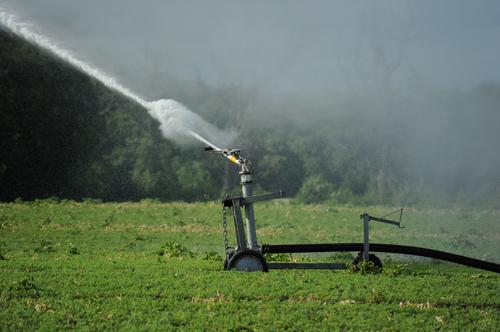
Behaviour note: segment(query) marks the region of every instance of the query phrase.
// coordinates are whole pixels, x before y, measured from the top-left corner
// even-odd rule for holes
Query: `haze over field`
[[[256,88],[264,95],[290,95],[315,96],[334,91],[349,92],[380,88],[380,83],[390,83],[391,88],[409,93],[417,87],[438,88],[469,88],[484,82],[500,82],[499,61],[500,4],[495,1],[356,1],[290,1],[285,3],[278,1],[237,2],[227,1],[148,1],[141,3],[128,0],[70,2],[63,0],[38,1],[34,0],[14,1],[3,0],[2,4],[26,20],[35,24],[44,32],[102,69],[116,76],[125,84],[151,100],[174,96],[169,90],[173,77],[187,82],[199,81],[213,85],[235,85],[242,88]]]
[[[500,154],[495,153],[500,136],[500,52],[500,5],[494,1],[378,1],[252,2],[213,1],[209,2],[151,1],[140,4],[134,1],[89,1],[82,3],[59,0],[37,1],[4,1],[0,5],[32,25],[33,30],[54,40],[79,58],[110,74],[121,84],[148,101],[167,99],[177,100],[226,132],[218,136],[220,141],[230,141],[234,133],[240,134],[234,144],[245,149],[256,163],[264,190],[283,187],[293,194],[308,184],[325,183],[323,199],[336,192],[339,201],[349,200],[351,196],[368,195],[371,203],[382,197],[391,197],[388,201],[416,201],[415,191],[426,197],[431,193],[451,195],[451,200],[496,202],[500,195]],[[221,178],[215,175],[220,167],[198,166],[210,172],[216,183],[222,183]],[[167,176],[164,169],[157,169],[155,177]],[[146,191],[165,198],[160,189]]]

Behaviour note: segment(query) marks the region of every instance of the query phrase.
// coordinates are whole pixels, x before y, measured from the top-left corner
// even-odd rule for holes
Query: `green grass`
[[[496,274],[445,263],[387,255],[381,257],[386,266],[381,274],[363,274],[346,271],[272,271],[268,273],[243,273],[223,271],[219,255],[223,254],[219,203],[174,203],[164,204],[153,202],[106,204],[40,201],[32,203],[0,205],[0,330],[64,330],[71,328],[90,330],[116,329],[137,330],[326,330],[497,330],[500,325],[500,278]],[[372,241],[425,246],[500,262],[500,211],[430,210],[408,209],[405,216],[406,229],[400,230],[393,226],[372,223]],[[266,243],[361,242],[362,226],[358,216],[365,208],[326,205],[305,206],[286,202],[282,203],[262,203],[256,207],[259,241]],[[326,261],[351,261],[347,255],[314,255],[310,259]],[[391,208],[372,207],[365,211],[380,216]]]

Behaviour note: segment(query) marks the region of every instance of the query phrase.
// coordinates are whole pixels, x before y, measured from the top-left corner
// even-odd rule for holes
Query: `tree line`
[[[183,90],[181,82],[174,97],[200,113],[204,118],[218,126],[235,128],[239,134],[234,143],[253,164],[256,174],[257,192],[285,189],[289,195],[307,203],[326,201],[361,204],[476,204],[500,207],[500,155],[496,146],[500,139],[500,86],[489,82],[469,90],[439,91],[421,89],[413,95],[365,93],[335,94],[305,98],[257,97],[254,92],[231,86],[212,86],[195,81]],[[27,200],[55,197],[79,200],[93,198],[109,201],[139,200],[145,198],[194,201],[219,199],[226,193],[236,193],[238,189],[237,170],[220,157],[204,153],[201,146],[180,146],[163,138],[155,121],[141,107],[43,51],[4,31],[0,31],[0,128],[0,201],[11,201],[19,198]]]

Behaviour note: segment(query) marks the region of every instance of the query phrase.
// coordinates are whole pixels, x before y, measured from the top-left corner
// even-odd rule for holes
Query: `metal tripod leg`
[[[233,216],[235,227],[237,243],[239,250],[243,250],[247,248],[247,246],[244,227],[243,222],[240,203],[239,199],[233,199],[232,202],[232,206]]]
[[[363,260],[366,262],[370,261],[369,260],[369,225],[370,217],[367,213],[363,214],[364,232],[363,252]]]

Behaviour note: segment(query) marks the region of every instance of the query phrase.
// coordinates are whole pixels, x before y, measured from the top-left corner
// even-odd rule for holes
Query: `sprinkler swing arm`
[[[225,270],[250,271],[262,271],[267,272],[269,268],[276,269],[345,269],[348,265],[340,263],[267,263],[263,254],[282,253],[348,252],[359,252],[358,256],[353,260],[353,264],[358,264],[361,260],[372,263],[377,267],[381,268],[382,264],[379,258],[370,252],[380,252],[419,256],[442,260],[477,268],[500,273],[500,268],[499,264],[432,249],[410,246],[391,244],[369,243],[369,222],[373,221],[393,225],[401,229],[405,227],[401,224],[403,209],[399,209],[381,217],[377,217],[364,213],[360,215],[364,228],[364,238],[362,243],[331,243],[309,244],[283,244],[275,245],[265,244],[259,245],[257,239],[253,203],[286,197],[283,191],[258,195],[252,195],[253,173],[249,168],[249,162],[240,156],[240,149],[220,149],[194,132],[190,132],[194,137],[210,146],[204,150],[221,154],[239,167],[240,184],[242,189],[242,196],[225,197],[222,202],[223,209],[222,218],[224,229],[224,240],[226,255],[224,266]],[[233,249],[227,246],[227,225],[225,211],[231,209],[234,223],[237,243]],[[398,221],[386,218],[399,213]]]

